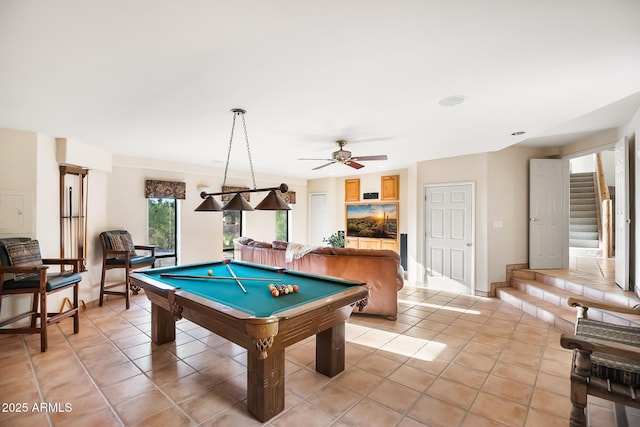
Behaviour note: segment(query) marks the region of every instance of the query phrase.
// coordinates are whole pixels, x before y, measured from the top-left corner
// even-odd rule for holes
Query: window
[[[242,235],[242,211],[224,211],[223,218],[223,251],[234,251],[234,240]]]
[[[177,219],[177,199],[168,199],[148,198],[148,240],[149,244],[157,246],[156,251],[156,266],[165,266],[177,264],[176,241],[177,235],[176,229]]]
[[[289,241],[289,223],[288,225],[289,219],[289,211],[282,210],[284,211],[276,211],[276,240],[285,241]]]

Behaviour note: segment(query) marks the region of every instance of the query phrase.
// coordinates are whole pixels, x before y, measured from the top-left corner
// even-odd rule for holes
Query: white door
[[[560,159],[530,159],[529,172],[530,179],[529,191],[529,268],[536,269],[566,268],[568,261],[568,218],[569,214],[567,190],[568,182],[565,171],[567,162]]]
[[[325,245],[322,238],[329,237],[331,233],[328,227],[328,211],[327,193],[311,193],[309,200],[309,245]]]
[[[474,187],[471,183],[430,186],[425,187],[425,257],[426,273],[425,282],[427,287],[473,294],[475,290],[473,269],[474,251]]]
[[[615,281],[623,290],[629,290],[629,260],[630,218],[629,207],[627,202],[629,182],[628,173],[629,152],[628,147],[628,142],[625,137],[623,140],[617,142],[615,146]]]

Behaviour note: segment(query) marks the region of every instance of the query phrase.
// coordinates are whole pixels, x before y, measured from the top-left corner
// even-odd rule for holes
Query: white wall
[[[36,195],[37,167],[36,157],[37,149],[37,135],[29,132],[0,128],[0,190],[6,193],[8,192],[26,196],[23,215],[26,220],[22,230],[6,230],[0,237],[26,237],[37,238],[35,231],[36,227],[35,219],[36,213],[36,206],[35,199]],[[3,299],[0,315],[1,319],[7,318],[18,313],[27,311],[31,300],[30,296],[17,296]]]
[[[35,206],[37,169],[36,155],[37,149],[37,137],[35,133],[0,128],[0,191],[4,194],[17,197],[24,203],[21,218],[13,218],[9,220],[0,217],[0,232],[2,237],[19,236],[33,237],[35,233],[35,220],[36,210]],[[19,223],[18,229],[14,227]]]
[[[596,171],[595,154],[588,154],[588,155],[575,158],[570,160],[570,173],[591,173]]]
[[[222,212],[195,212],[194,210],[202,201],[200,194],[203,188],[208,188],[208,192],[220,192],[224,172],[218,168],[126,157],[114,157],[113,171],[108,178],[107,216],[109,229],[123,228],[129,231],[136,242],[147,243],[147,201],[144,196],[144,183],[146,179],[173,180],[186,182],[186,200],[179,200],[179,223],[181,240],[178,248],[180,264],[210,261],[222,258]],[[270,241],[275,240],[275,213],[271,211],[253,211],[244,213],[243,234],[254,239]],[[289,189],[296,192],[296,204],[292,205],[293,228],[290,232],[290,240],[294,241],[300,236],[306,236],[306,181],[286,179]],[[226,185],[254,187],[249,174],[230,171]],[[283,177],[264,176],[256,175],[256,185],[260,188],[280,186]],[[269,193],[251,193],[251,204],[255,205]]]
[[[25,206],[25,217],[31,218],[29,229],[22,233],[2,233],[3,237],[9,235],[31,237],[39,240],[42,256],[46,258],[56,258],[60,256],[59,189],[59,165],[56,159],[56,138],[31,132],[7,129],[0,129],[0,190],[7,191],[26,192],[33,195],[30,203]],[[86,302],[94,301],[98,298],[101,263],[101,253],[99,244],[94,236],[95,230],[104,228],[106,193],[104,174],[98,171],[89,171],[89,193],[88,202],[89,216],[88,227],[89,237],[87,247],[87,271],[82,274],[83,279],[80,286],[80,299]],[[0,315],[3,318],[27,309],[30,297],[5,298]],[[65,297],[72,298],[71,290],[50,295],[48,301],[51,311],[57,311]],[[50,267],[53,272],[57,267]]]
[[[417,284],[423,284],[424,272],[424,246],[425,242],[424,235],[425,231],[424,218],[424,187],[429,184],[447,184],[461,182],[471,182],[475,183],[475,261],[475,287],[477,291],[486,292],[491,288],[488,277],[488,244],[486,231],[487,215],[488,174],[487,167],[487,153],[479,154],[427,161],[418,163],[417,170],[417,184],[414,195],[416,199],[420,201],[417,206],[418,210],[416,225],[418,231],[416,240],[415,257],[416,263],[414,272]]]
[[[488,293],[491,282],[505,281],[505,265],[526,262],[528,257],[528,224],[526,220],[528,205],[528,158],[550,154],[574,157],[608,145],[625,136],[631,137],[636,159],[640,159],[640,149],[635,143],[635,136],[640,128],[640,110],[624,128],[607,131],[557,148],[543,149],[511,147],[496,153],[486,153],[420,162],[407,169],[357,175],[361,180],[361,192],[380,192],[380,176],[400,174],[400,232],[408,234],[408,282],[421,284],[423,275],[424,217],[424,185],[437,183],[474,182],[476,191],[476,246],[476,290]],[[101,251],[96,235],[105,229],[122,228],[129,230],[137,242],[146,242],[147,210],[143,191],[145,179],[181,180],[187,183],[187,199],[180,202],[180,226],[183,239],[179,243],[180,263],[206,261],[221,257],[222,225],[221,214],[192,211],[201,201],[199,194],[203,185],[216,192],[220,187],[223,173],[221,169],[143,159],[115,158],[112,172],[90,169],[89,178],[88,218],[89,240],[87,250],[89,272],[84,273],[80,297],[88,302],[97,299],[100,276]],[[0,190],[21,192],[34,195],[26,203],[29,232],[21,234],[41,239],[44,256],[56,256],[59,247],[58,214],[59,175],[54,138],[34,133],[0,128]],[[320,192],[328,194],[330,216],[329,221],[332,230],[344,230],[344,182],[345,178],[321,178],[311,181],[284,179],[297,194],[297,201],[291,213],[293,219],[290,240],[306,244],[308,237],[308,193]],[[260,240],[274,240],[274,212],[246,212],[244,235]],[[227,180],[228,185],[252,186],[248,174],[231,171]],[[263,175],[255,177],[260,187],[278,186],[283,178]],[[635,198],[640,201],[640,170],[635,168]],[[266,193],[252,194],[252,204],[257,203]],[[640,284],[640,268],[635,268],[635,282]],[[502,221],[503,228],[493,228],[494,221]],[[640,241],[640,227],[636,227],[636,241]],[[640,222],[640,210],[635,210],[635,220]]]
[[[408,245],[407,280],[412,283],[416,280],[415,273],[415,244],[410,243],[416,240],[416,228],[417,202],[416,198],[411,196],[415,194],[415,167],[407,169],[401,169],[378,172],[378,171],[336,178],[335,177],[314,179],[308,181],[307,188],[309,194],[316,193],[327,193],[327,210],[329,214],[329,226],[330,234],[346,229],[345,186],[346,179],[360,178],[360,195],[361,199],[358,203],[380,202],[382,177],[390,175],[400,175],[399,222],[399,232],[407,235]],[[362,200],[362,193],[378,193],[378,199]]]
[[[513,146],[497,152],[489,153],[487,157],[488,163],[488,177],[487,228],[488,274],[488,283],[506,281],[506,264],[528,263],[528,231],[529,223],[528,219],[529,183],[529,159],[543,157],[543,150],[535,147]],[[502,223],[501,229],[496,222]]]
[[[338,189],[339,185],[335,177],[324,178],[309,180],[307,186],[308,195],[316,193],[323,193],[327,195],[327,213],[328,211],[327,225],[329,232],[325,238],[339,230],[344,230],[344,224],[339,222],[338,215],[340,207],[344,208],[344,179],[339,180],[342,187],[342,196],[338,196]],[[307,233],[302,240],[291,240],[300,243],[308,244],[310,241],[310,237]],[[309,213],[305,218],[305,222],[309,224]],[[309,203],[307,195],[307,205]]]

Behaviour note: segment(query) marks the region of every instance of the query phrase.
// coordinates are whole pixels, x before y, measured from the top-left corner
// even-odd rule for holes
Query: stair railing
[[[601,223],[599,229],[601,238],[600,241],[600,245],[603,257],[608,258],[613,254],[613,232],[612,209],[612,203],[604,171],[601,154],[596,152],[596,182],[598,190],[598,196],[600,208],[600,212]]]

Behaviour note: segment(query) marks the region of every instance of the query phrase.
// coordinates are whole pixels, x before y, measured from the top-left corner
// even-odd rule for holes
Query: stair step
[[[569,244],[570,247],[581,248],[589,248],[598,249],[599,247],[599,242],[597,241],[590,240],[570,239]]]
[[[583,172],[581,173],[571,173],[570,176],[572,179],[576,179],[588,177],[592,179],[594,173],[592,172]]]
[[[570,224],[575,225],[596,225],[597,227],[597,219],[594,215],[594,217],[574,217],[570,219]]]
[[[531,315],[550,324],[567,333],[573,333],[577,310],[567,305],[568,297],[583,297],[598,301],[631,307],[639,303],[633,293],[621,291],[617,293],[610,290],[604,290],[576,283],[538,271],[526,270],[513,270],[510,287],[500,288],[496,291],[498,298]],[[590,318],[596,320],[604,320],[609,322],[640,327],[640,316],[627,315],[613,312],[606,312],[591,307],[588,312]]]
[[[570,219],[573,218],[592,218],[596,219],[597,218],[596,213],[595,211],[588,211],[572,210],[574,211],[570,211]]]
[[[535,280],[536,274],[536,272],[532,270],[524,269],[516,269],[518,270],[513,270],[512,274],[512,278],[526,279]]]
[[[569,227],[570,232],[593,232],[597,233],[598,232],[598,228],[596,224],[575,224],[571,223]]]
[[[502,300],[530,315],[536,318],[544,321],[559,329],[565,333],[573,333],[575,326],[575,319],[576,315],[568,311],[565,313],[561,311],[560,307],[549,303],[545,303],[537,298],[527,294],[519,290],[511,288],[500,288],[498,291],[498,297]]]
[[[589,193],[593,195],[594,191],[594,188],[592,187],[585,187],[579,186],[581,187],[571,187],[570,189],[571,193],[577,194],[578,193]]]
[[[570,211],[591,211],[595,212],[595,203],[588,204],[586,203],[582,203],[580,204],[571,204],[570,207]]]
[[[573,231],[575,232],[570,232],[570,237],[571,239],[584,240],[598,240],[598,234],[599,233],[595,232]]]
[[[574,194],[570,196],[570,205],[577,204],[591,204],[595,205],[595,198],[593,194],[589,194],[577,193],[579,194]]]

